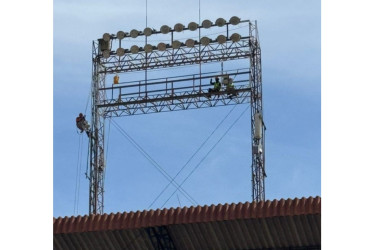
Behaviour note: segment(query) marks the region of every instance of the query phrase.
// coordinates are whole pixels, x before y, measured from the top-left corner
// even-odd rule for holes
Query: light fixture
[[[229,22],[233,25],[236,25],[240,23],[240,18],[236,16],[232,16],[234,17],[231,17]]]
[[[166,34],[170,31],[170,27],[166,25],[162,25],[164,26],[161,26],[160,30],[162,34]]]
[[[225,43],[226,41],[226,36],[222,35],[219,35],[217,38],[218,43],[221,44]]]
[[[105,58],[109,58],[110,56],[110,51],[108,50],[104,50],[103,53],[103,57]]]
[[[107,42],[109,42],[111,37],[109,33],[104,33],[103,36],[103,40]]]
[[[134,46],[131,46],[130,50],[132,54],[135,54],[139,52],[139,47],[136,45],[132,45]]]
[[[125,49],[121,48],[118,48],[116,51],[117,56],[123,56],[125,53]]]
[[[134,29],[130,31],[130,35],[132,38],[136,38],[139,34],[139,31],[135,29]]]
[[[180,23],[176,23],[178,24],[175,24],[174,29],[176,32],[180,32],[183,31],[184,27],[184,25]]]
[[[205,28],[210,28],[212,26],[212,22],[209,20],[207,19],[202,22],[202,26]]]
[[[162,43],[160,43],[157,45],[157,49],[160,51],[165,51],[166,49],[166,44],[161,42]]]
[[[126,33],[122,31],[118,31],[117,34],[117,38],[121,40],[122,39],[126,36]]]
[[[175,40],[174,42],[173,40],[172,47],[175,49],[179,49],[181,45],[181,42],[177,40]]]
[[[148,53],[152,52],[153,48],[154,47],[150,44],[146,44],[144,47],[144,51]]]
[[[98,39],[100,51],[109,50],[110,46],[109,42],[104,40],[105,39]]]
[[[198,27],[198,24],[194,22],[190,22],[188,25],[188,29],[191,31],[195,31]]]
[[[205,46],[207,46],[210,42],[211,40],[207,37],[202,37],[200,40],[201,44]]]
[[[234,42],[239,42],[241,38],[241,36],[237,33],[235,33],[231,35],[230,39]]]
[[[188,39],[187,41],[186,39],[186,46],[190,48],[194,47],[195,43],[196,42],[192,39]]]
[[[217,26],[221,27],[225,25],[226,24],[226,20],[222,18],[218,18],[215,23]]]
[[[151,28],[147,27],[148,28],[145,28],[143,32],[145,35],[146,36],[150,36],[152,33],[153,32]]]

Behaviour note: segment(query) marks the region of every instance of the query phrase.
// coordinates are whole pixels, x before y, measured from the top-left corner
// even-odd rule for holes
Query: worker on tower
[[[208,92],[210,93],[206,96],[209,98],[211,97],[211,93],[218,92],[219,92],[221,88],[221,84],[219,80],[219,77],[217,76],[215,78],[215,82],[213,82],[211,78],[210,83],[212,85],[214,85],[213,89],[211,88],[209,88]]]
[[[76,126],[80,129],[80,133],[83,133],[81,132],[86,131],[88,137],[90,137],[90,126],[86,120],[84,115],[81,112],[78,117],[76,119]]]
[[[226,86],[226,89],[228,97],[231,99],[235,96],[237,96],[237,94],[235,90],[235,87],[234,87],[232,79],[230,78]]]

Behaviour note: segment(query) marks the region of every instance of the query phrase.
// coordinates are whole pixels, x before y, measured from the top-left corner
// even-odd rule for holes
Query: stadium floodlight
[[[103,36],[103,40],[107,42],[109,42],[111,37],[112,36],[108,33],[104,33]]]
[[[153,48],[154,47],[150,44],[146,44],[144,47],[144,51],[148,53],[152,52]]]
[[[207,37],[202,37],[200,40],[201,44],[205,46],[207,46],[210,42],[211,40]]]
[[[239,42],[241,38],[240,34],[236,33],[235,33],[231,35],[230,39],[234,42]]]
[[[154,31],[150,28],[148,27],[146,28],[145,28],[143,32],[145,35],[146,36],[150,36],[153,32]]]
[[[103,57],[105,58],[109,58],[110,56],[110,51],[108,50],[104,50],[103,53]]]
[[[117,56],[123,56],[125,53],[125,49],[121,48],[118,48],[116,51]]]
[[[186,43],[185,43],[187,47],[191,48],[194,47],[195,43],[195,40],[191,39],[186,40]]]
[[[161,42],[162,43],[160,43],[157,45],[157,49],[160,51],[165,51],[166,49],[166,44]]]
[[[236,16],[232,16],[234,17],[231,17],[229,22],[233,25],[236,25],[240,23],[240,18]]]
[[[132,38],[136,38],[139,34],[139,31],[135,29],[134,29],[130,31],[130,35]]]
[[[222,18],[218,18],[215,23],[217,26],[221,27],[225,25],[226,24],[226,20]]]
[[[183,31],[184,27],[184,25],[180,23],[176,23],[178,24],[175,24],[174,29],[176,32],[180,32]]]
[[[172,44],[172,47],[175,49],[179,49],[181,45],[181,42],[177,40],[174,40]]]
[[[122,31],[118,31],[117,34],[117,38],[121,40],[122,39],[126,36],[126,33]]]
[[[130,50],[132,54],[135,54],[139,52],[139,47],[136,45],[132,45],[134,46],[131,46]]]
[[[226,36],[222,35],[219,35],[217,38],[218,43],[221,44],[225,43],[226,41]]]
[[[166,34],[169,33],[170,29],[170,27],[166,25],[162,25],[164,26],[161,26],[160,30],[162,34]]]
[[[195,31],[198,27],[198,24],[194,22],[190,22],[188,25],[188,29],[191,31]]]
[[[210,28],[212,26],[212,22],[209,20],[207,19],[202,22],[202,26],[205,28]]]

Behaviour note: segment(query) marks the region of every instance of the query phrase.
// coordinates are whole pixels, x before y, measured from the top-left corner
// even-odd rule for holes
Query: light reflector
[[[239,42],[241,38],[241,36],[237,33],[235,33],[231,35],[230,39],[234,42]]]
[[[222,18],[218,18],[215,23],[217,26],[221,27],[225,25],[226,24],[226,20]]]
[[[202,45],[206,46],[210,43],[210,39],[207,37],[202,37],[200,41]]]
[[[139,34],[139,31],[135,29],[134,29],[130,31],[130,35],[132,38],[136,38]]]
[[[166,44],[161,42],[161,43],[158,44],[157,47],[159,51],[165,51],[166,49]]]
[[[116,51],[117,56],[123,56],[125,53],[125,49],[121,48],[118,48]]]
[[[110,56],[110,51],[108,50],[104,50],[103,53],[103,57],[105,58],[109,58]]]
[[[194,22],[190,22],[188,25],[188,29],[191,31],[195,31],[198,27],[198,24]]]
[[[222,35],[219,35],[217,38],[218,43],[221,44],[225,43],[226,41],[226,36]]]
[[[234,25],[236,25],[240,23],[240,18],[236,16],[232,16],[234,17],[231,17],[229,22]]]
[[[164,26],[161,26],[160,30],[162,34],[166,34],[169,33],[170,29],[170,27],[166,25],[162,25]]]
[[[153,48],[154,47],[150,44],[146,44],[144,47],[144,51],[148,53],[152,52]]]
[[[109,42],[111,37],[109,33],[104,33],[103,36],[103,40],[107,42]]]
[[[202,26],[205,28],[210,28],[212,24],[213,23],[209,20],[207,19],[202,22]]]
[[[181,45],[181,42],[177,40],[175,40],[174,42],[173,40],[172,47],[175,49],[179,49]]]
[[[184,27],[184,25],[180,23],[176,23],[178,24],[175,24],[174,29],[176,32],[180,32],[183,31]]]
[[[150,36],[152,33],[153,32],[151,28],[147,27],[148,28],[145,28],[143,32],[145,35],[146,36]]]
[[[139,52],[139,47],[136,45],[132,45],[134,46],[131,46],[130,50],[132,54],[135,54]]]
[[[194,47],[195,43],[196,42],[192,39],[188,39],[187,41],[186,39],[186,46],[190,48]]]
[[[122,31],[118,31],[117,34],[117,38],[121,40],[122,39],[126,36],[126,33]]]

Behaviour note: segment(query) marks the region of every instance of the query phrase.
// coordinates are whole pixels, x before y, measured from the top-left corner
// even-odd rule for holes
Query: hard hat
[[[84,115],[81,113],[79,113],[80,118],[82,116]]]

